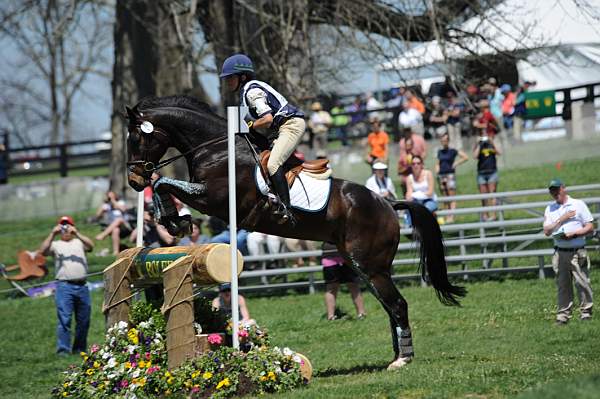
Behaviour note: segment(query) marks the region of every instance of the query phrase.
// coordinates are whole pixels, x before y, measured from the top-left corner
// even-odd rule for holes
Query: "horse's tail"
[[[466,289],[461,286],[452,285],[448,279],[444,245],[442,239],[442,234],[438,223],[434,215],[424,206],[418,203],[400,200],[392,202],[392,205],[395,210],[408,210],[412,220],[413,227],[416,231],[420,240],[420,266],[422,278],[433,285],[439,300],[446,305],[454,305],[459,306],[458,298],[466,295]]]

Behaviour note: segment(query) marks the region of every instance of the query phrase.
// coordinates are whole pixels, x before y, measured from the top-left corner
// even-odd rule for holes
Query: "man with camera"
[[[93,250],[93,241],[79,232],[75,226],[73,218],[69,216],[63,216],[39,248],[39,252],[45,256],[53,255],[55,263],[57,286],[55,294],[58,321],[57,328],[57,354],[79,353],[87,349],[87,335],[90,323],[91,301],[86,279],[88,268],[85,252]],[[75,312],[76,325],[74,342],[71,346],[71,317]],[[60,235],[60,240],[53,240],[57,235]]]

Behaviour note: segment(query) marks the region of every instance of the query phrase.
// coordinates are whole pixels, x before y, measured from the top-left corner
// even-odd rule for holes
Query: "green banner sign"
[[[555,91],[549,90],[550,91],[525,92],[526,104],[526,119],[533,119],[546,117],[557,116],[556,112]]]
[[[153,279],[162,277],[162,271],[173,262],[180,257],[188,255],[185,253],[159,254],[152,254],[148,253],[148,254],[137,256],[135,260],[135,266],[139,277],[153,278]]]

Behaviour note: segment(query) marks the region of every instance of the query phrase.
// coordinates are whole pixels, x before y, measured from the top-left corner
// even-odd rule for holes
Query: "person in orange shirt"
[[[387,163],[388,157],[388,152],[389,136],[381,127],[380,121],[376,117],[372,121],[372,132],[368,135],[367,140],[368,147],[365,161],[371,165],[377,161]]]
[[[408,107],[416,109],[419,113],[424,114],[425,112],[425,107],[423,103],[415,94],[412,90],[408,90],[406,93],[405,98],[406,96],[406,102],[408,103]]]

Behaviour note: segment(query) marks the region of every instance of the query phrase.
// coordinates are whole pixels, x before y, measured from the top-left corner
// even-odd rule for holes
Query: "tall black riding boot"
[[[271,180],[273,184],[273,187],[280,201],[278,208],[273,212],[280,217],[278,223],[282,224],[288,221],[294,223],[295,221],[293,215],[290,210],[290,198],[288,185],[283,167],[279,167],[279,168],[274,175],[271,175]]]

